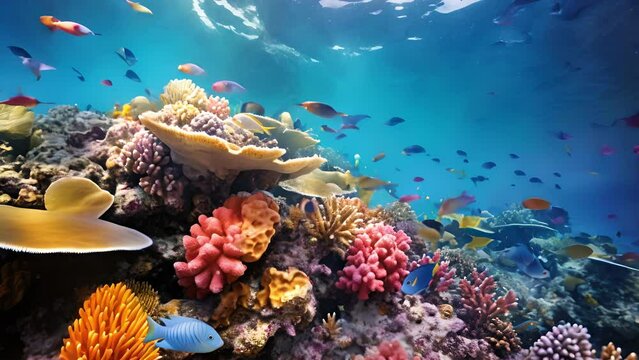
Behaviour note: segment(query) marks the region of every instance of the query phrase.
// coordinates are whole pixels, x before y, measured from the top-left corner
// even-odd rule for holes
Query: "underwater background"
[[[210,94],[227,98],[233,116],[247,100],[262,104],[268,117],[277,118],[287,111],[325,150],[294,154],[327,156],[330,169],[387,181],[394,186],[376,188],[368,207],[389,206],[402,196],[417,194],[418,198],[398,203],[412,207],[411,221],[440,218],[443,202],[465,192],[476,198],[462,213],[469,216],[502,215],[520,212],[522,200],[532,197],[547,199],[560,214],[536,217],[558,233],[510,233],[501,244],[493,243],[495,253],[517,244],[517,238],[553,238],[544,245],[529,244],[550,274],[550,279],[496,269],[497,295],[506,296],[500,289],[515,289],[521,306],[511,325],[534,321],[544,323],[522,337],[526,348],[561,321],[588,323],[597,350],[612,340],[629,352],[639,350],[636,272],[613,265],[566,265],[553,257],[567,245],[593,243],[607,250],[608,260],[625,264],[636,269],[639,258],[639,124],[639,5],[634,0],[444,0],[250,0],[156,0],[139,2],[153,11],[152,15],[134,11],[128,1],[66,0],[4,0],[0,20],[0,99],[9,99],[20,92],[46,103],[32,109],[45,134],[65,134],[58,126],[66,116],[80,122],[91,117],[66,108],[56,113],[57,106],[69,105],[114,119],[121,106],[142,95],[157,103],[170,80],[188,78]],[[205,211],[194,203],[188,216],[156,205],[144,216],[123,207],[106,214],[112,222],[134,228],[153,240],[155,249],[161,237],[172,255],[122,255],[127,266],[118,265],[119,253],[91,254],[61,266],[63,273],[72,277],[81,265],[88,270],[68,285],[86,297],[92,293],[78,288],[120,281],[116,275],[148,281],[161,293],[163,303],[181,293],[172,264],[185,256],[180,241],[203,212],[207,216],[235,190],[255,190],[228,184],[214,189]],[[26,303],[14,313],[1,316],[10,334],[0,345],[9,358],[47,358],[62,346],[61,336],[72,317],[25,337],[38,321],[21,317],[37,305]],[[341,297],[325,289],[313,299],[318,315],[305,322],[319,326],[325,314],[339,310],[333,299],[356,313],[389,315],[376,325],[351,323],[353,327],[398,326],[391,315],[402,311],[402,300],[384,298],[388,304],[371,310],[360,303],[355,311]],[[46,274],[46,268],[68,260],[65,254],[38,255],[29,273],[40,273],[40,290],[25,293],[46,313],[67,299],[42,279],[58,284],[59,278]],[[281,260],[284,245],[271,249],[273,258],[248,271],[256,285],[263,266],[290,263],[310,274],[304,266],[325,266],[332,269],[333,283],[345,259],[322,259]],[[0,204],[42,209],[45,187],[63,174],[29,175],[39,181],[33,203],[19,201],[8,170],[0,179],[0,193],[14,198]],[[341,117],[321,118],[297,105],[305,101],[319,101],[349,115],[366,114],[355,129],[340,129]],[[48,29],[39,22],[43,14],[85,25],[100,36],[75,36]],[[37,79],[6,46],[22,47],[36,59],[56,68]],[[583,290],[570,306],[554,311],[552,303],[569,296],[552,288],[578,288],[584,278],[590,288],[617,290],[609,295]],[[291,345],[285,341],[248,355],[266,358],[313,358],[294,351],[289,355],[272,349]],[[105,190],[115,193],[123,172],[114,171],[107,176],[87,176]],[[231,80],[244,86],[245,92],[216,94],[210,86],[218,80]],[[403,279],[416,268],[422,253],[432,256],[436,246],[412,251]],[[456,255],[475,264],[497,261],[497,253]],[[207,71],[205,76],[190,76],[177,70],[178,64],[195,63]],[[473,355],[448,353],[436,347],[442,358],[491,358],[483,348]],[[339,358],[362,353],[377,343],[368,338],[355,352],[340,346]],[[122,47],[132,50],[138,61],[130,67],[115,52]],[[401,152],[411,145],[421,145],[426,151],[408,156]],[[425,298],[415,301],[427,308],[447,302]],[[289,194],[281,210],[306,197]],[[29,245],[5,246],[11,260],[15,249],[29,251]],[[450,229],[462,246],[473,238]],[[457,265],[457,280],[475,275]],[[463,333],[469,340],[485,337],[481,330]],[[103,140],[112,124],[100,123],[103,134],[91,140]],[[82,162],[67,175],[85,176]],[[15,345],[48,337],[41,349],[32,344]],[[126,70],[134,70],[141,82],[124,77]],[[4,166],[27,155],[9,154]],[[391,127],[387,122],[395,116],[406,120]],[[492,222],[488,229],[509,223],[509,219]],[[454,254],[446,258],[447,244],[443,257],[454,267]],[[407,353],[427,357],[415,347]],[[324,349],[319,358],[330,358],[331,351]],[[448,302],[463,309],[460,298]],[[613,323],[619,329],[605,339]],[[280,325],[291,336],[292,324]],[[197,318],[195,311],[176,313]],[[413,225],[413,244],[420,233]],[[308,330],[300,345],[313,337]],[[86,80],[82,82],[72,67],[80,71]],[[326,278],[322,286],[336,290]],[[289,233],[297,234],[297,227],[290,225]],[[515,355],[496,351],[501,358]],[[242,355],[236,345],[232,356]],[[281,189],[267,188],[280,196]],[[522,259],[508,259],[520,266]],[[112,87],[100,83],[109,78]]]

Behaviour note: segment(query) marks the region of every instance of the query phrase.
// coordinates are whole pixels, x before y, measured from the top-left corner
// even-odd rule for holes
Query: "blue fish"
[[[489,161],[482,164],[482,167],[486,169],[494,169],[492,168],[496,167],[496,163],[492,162],[493,161]]]
[[[81,81],[83,82],[85,81],[85,77],[84,76],[80,71],[73,67],[72,66],[72,70],[77,74],[77,78]]]
[[[128,66],[132,66],[133,65],[137,62],[137,58],[136,57],[132,51],[126,48],[122,47],[116,51],[116,53]]]
[[[430,264],[426,264],[421,266],[409,273],[403,282],[401,289],[402,292],[409,295],[414,295],[419,293],[423,291],[428,287],[431,280],[437,267],[438,263],[432,263]]]
[[[139,76],[133,71],[131,70],[127,70],[125,74],[125,78],[126,77],[136,82],[141,82],[141,80]]]
[[[418,145],[412,145],[403,149],[402,154],[408,156],[415,154],[421,153],[425,153],[425,149],[422,146]]]
[[[171,316],[167,318],[160,319],[164,325],[160,325],[150,317],[146,317],[149,325],[149,331],[144,341],[146,342],[154,340],[161,339],[155,346],[165,349],[193,353],[208,353],[217,350],[223,345],[223,341],[214,328],[202,321],[191,318],[179,316]]]
[[[393,126],[397,125],[404,122],[406,121],[402,118],[398,117],[392,117],[391,119],[384,123],[386,124],[384,125]]]
[[[527,247],[523,245],[520,245],[506,249],[501,255],[506,259],[516,264],[518,269],[525,274],[533,278],[542,279],[549,277],[549,272],[545,269],[543,267],[535,255],[533,255]]]
[[[356,125],[360,121],[364,119],[370,118],[370,116],[365,114],[359,114],[355,115],[346,115],[342,117],[343,124]]]
[[[14,46],[8,46],[8,48],[15,56],[25,58],[31,58],[32,56],[24,49],[20,47]]]

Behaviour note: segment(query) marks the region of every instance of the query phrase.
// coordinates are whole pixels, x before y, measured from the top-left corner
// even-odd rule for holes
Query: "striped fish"
[[[149,330],[144,342],[161,339],[155,346],[165,349],[193,353],[208,353],[219,349],[223,344],[222,339],[213,327],[202,321],[191,318],[179,316],[171,316],[168,318],[161,318],[162,325],[158,324],[151,317],[147,317],[147,321],[149,326]]]

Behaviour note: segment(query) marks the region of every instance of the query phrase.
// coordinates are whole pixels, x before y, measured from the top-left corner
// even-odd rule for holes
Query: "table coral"
[[[547,333],[534,343],[530,350],[529,358],[533,360],[544,360],[548,359],[559,360],[570,359],[595,360],[595,353],[589,340],[590,336],[586,328],[580,325],[567,323],[562,325],[555,326]]]
[[[356,293],[359,300],[367,300],[371,292],[395,292],[400,290],[402,281],[407,274],[408,258],[405,253],[409,248],[411,240],[401,231],[396,231],[390,226],[379,223],[377,224],[370,224],[364,228],[362,233],[357,235],[347,253],[346,264],[345,268],[338,272],[339,276],[336,286],[348,292]]]
[[[124,284],[118,283],[98,288],[84,304],[83,308],[79,312],[80,318],[75,320],[72,326],[68,326],[69,338],[64,339],[60,354],[62,360],[94,359],[110,358],[117,359],[134,358],[142,360],[160,359],[159,352],[153,341],[145,343],[144,339],[149,329],[146,318],[146,314],[135,296]]]
[[[261,282],[262,288],[256,295],[260,307],[265,307],[267,304],[276,309],[280,308],[290,301],[296,298],[305,298],[307,294],[312,288],[310,280],[306,274],[298,269],[294,268],[290,268],[286,271],[280,271],[273,267],[271,267],[264,272]]]

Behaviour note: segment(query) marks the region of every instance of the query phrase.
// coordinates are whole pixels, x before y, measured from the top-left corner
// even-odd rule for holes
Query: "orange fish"
[[[17,95],[15,96],[3,101],[0,101],[0,104],[8,105],[13,106],[22,106],[30,108],[36,106],[40,104],[54,104],[52,103],[47,103],[39,101],[35,98],[23,95]]]
[[[309,112],[315,115],[325,118],[332,118],[336,116],[348,116],[345,113],[337,112],[334,108],[329,105],[323,103],[311,101],[307,101],[299,104],[298,105],[304,108]]]
[[[523,207],[532,210],[545,210],[549,209],[551,204],[546,200],[539,198],[532,197],[523,201],[522,204]]]
[[[447,214],[455,213],[459,209],[463,208],[471,203],[475,202],[475,197],[471,195],[467,195],[465,191],[457,197],[447,199],[442,203],[438,212],[438,216],[440,217]]]
[[[96,35],[101,35],[94,32],[85,26],[75,22],[69,21],[62,21],[52,16],[41,16],[40,19],[41,23],[51,30],[51,31],[60,30],[75,36]]]

